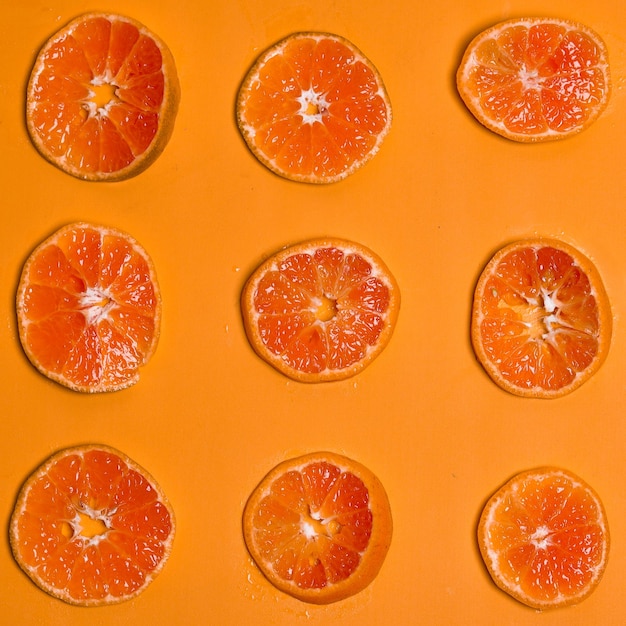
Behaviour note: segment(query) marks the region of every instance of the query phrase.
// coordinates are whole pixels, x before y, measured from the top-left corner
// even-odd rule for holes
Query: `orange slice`
[[[393,276],[384,263],[376,254],[361,244],[333,238],[308,241],[283,249],[265,261],[249,278],[242,293],[242,307],[245,330],[252,346],[259,356],[287,376],[303,382],[317,382],[341,380],[355,375],[372,362],[388,344],[395,327],[400,304],[400,291]]]
[[[578,603],[587,597],[597,586],[606,568],[610,542],[606,516],[601,500],[591,487],[578,477],[563,469],[545,467],[520,473],[498,490],[489,500],[482,513],[478,528],[478,540],[481,553],[489,572],[497,586],[524,604],[540,610],[561,607]]]
[[[327,604],[341,600],[360,592],[375,579],[384,561],[392,538],[392,520],[388,498],[382,485],[373,473],[358,462],[332,452],[319,452],[284,461],[269,472],[253,492],[245,507],[243,518],[244,537],[250,553],[259,568],[271,583],[280,590],[302,601],[318,604]]]
[[[457,73],[457,86],[462,99],[478,121],[491,130],[509,139],[524,142],[535,142],[565,138],[581,131],[593,123],[606,108],[610,96],[611,86],[607,48],[600,35],[585,25],[557,18],[521,18],[502,22],[480,33],[468,46]]]
[[[17,312],[20,340],[27,356],[40,372],[59,383],[77,391],[90,392],[114,391],[134,384],[139,378],[138,368],[148,362],[156,348],[160,330],[161,301],[156,275],[152,261],[140,244],[129,235],[113,228],[76,222],[62,228],[36,248],[25,263],[17,293]]]
[[[331,183],[343,179],[354,172],[377,153],[390,128],[392,119],[391,106],[383,81],[374,65],[351,43],[342,37],[325,33],[296,33],[274,45],[259,58],[242,83],[237,101],[237,117],[240,130],[249,148],[264,165],[277,174],[292,180],[311,183]]]
[[[89,606],[112,604],[128,600],[143,592],[165,565],[170,553],[175,532],[175,521],[172,509],[159,485],[146,471],[121,452],[103,445],[85,445],[61,451],[51,457],[29,477],[20,491],[10,523],[10,542],[16,561],[33,582],[46,592],[70,604]]]
[[[28,85],[26,111],[28,129],[34,145],[45,158],[65,172],[81,179],[97,181],[117,181],[134,176],[147,168],[161,154],[172,133],[178,106],[180,90],[173,57],[163,41],[134,19],[107,13],[89,13],[75,19],[51,37],[38,54]]]
[[[607,356],[612,335],[612,319],[609,301],[599,274],[591,261],[575,248],[560,241],[549,239],[530,239],[512,243],[495,254],[482,272],[475,291],[471,327],[471,338],[476,355],[487,372],[498,385],[511,393],[527,397],[556,398],[571,392],[590,378],[599,368]]]

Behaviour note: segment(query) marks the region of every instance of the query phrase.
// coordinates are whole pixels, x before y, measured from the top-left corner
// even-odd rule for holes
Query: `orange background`
[[[624,380],[626,370],[624,200],[626,13],[616,0],[552,0],[549,14],[583,21],[604,36],[610,52],[615,89],[607,111],[588,131],[569,140],[542,145],[519,145],[499,138],[476,123],[455,94],[454,73],[467,42],[484,27],[511,16],[546,14],[545,1],[484,1],[242,0],[114,1],[90,7],[132,15],[166,40],[176,59],[183,94],[172,141],[154,165],[138,177],[119,184],[84,183],[45,163],[31,145],[24,124],[24,87],[38,48],[55,31],[85,9],[84,1],[4,2],[0,33],[0,168],[2,199],[0,286],[0,515],[6,532],[17,490],[34,467],[59,448],[90,441],[116,446],[149,470],[168,494],[177,513],[178,531],[170,562],[143,595],[122,605],[91,609],[71,607],[39,591],[13,562],[7,539],[0,544],[0,621],[5,624],[67,626],[78,624],[354,625],[407,624],[548,625],[624,624],[623,573],[626,569],[626,538]],[[21,267],[30,250],[57,228],[76,219],[106,224],[128,231],[144,245],[155,262],[165,305],[159,349],[135,387],[110,395],[83,396],[50,382],[32,368],[20,349],[13,302]],[[597,376],[571,395],[555,401],[520,399],[498,390],[475,361],[468,337],[472,289],[490,253],[512,239],[537,235],[556,236],[576,245],[595,261],[611,299],[615,320],[612,350]],[[269,173],[247,150],[233,121],[237,85],[258,54],[275,41],[297,30],[325,30],[347,36],[379,67],[394,106],[394,125],[376,158],[353,176],[331,187],[290,183]],[[402,289],[402,307],[396,332],[386,351],[360,376],[344,382],[314,386],[291,382],[256,358],[242,330],[238,299],[245,278],[266,256],[286,244],[322,234],[358,240],[383,256]],[[358,596],[327,607],[308,606],[274,590],[253,566],[244,546],[240,524],[244,501],[265,472],[288,456],[321,449],[339,451],[368,465],[387,487],[396,530],[386,562],[374,583]],[[477,518],[487,497],[514,472],[542,464],[561,465],[582,476],[601,494],[614,539],[607,572],[596,592],[580,605],[541,616],[498,591],[485,572],[474,541]]]

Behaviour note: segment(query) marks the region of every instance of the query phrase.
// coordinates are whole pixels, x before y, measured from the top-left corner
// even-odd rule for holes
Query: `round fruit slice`
[[[395,326],[400,304],[400,293],[394,278],[381,259],[369,249],[357,243],[334,238],[307,241],[282,250],[264,262],[249,278],[242,295],[243,321],[250,343],[258,355],[284,374],[301,382],[318,382],[344,379],[355,375],[372,362],[388,344]]]
[[[471,337],[476,355],[487,372],[498,385],[509,392],[522,396],[542,398],[556,398],[571,392],[590,378],[606,359],[611,340],[612,322],[610,306],[601,278],[591,261],[573,247],[560,241],[548,239],[531,239],[513,243],[498,251],[482,272],[475,291],[471,327]]]
[[[497,586],[524,604],[540,610],[576,604],[588,596],[597,586],[606,567],[610,541],[606,515],[599,497],[582,479],[563,469],[548,467],[523,472],[511,479],[492,496],[483,510],[478,527],[478,540],[481,553],[489,572]]]
[[[10,523],[10,542],[15,559],[28,576],[44,591],[70,604],[88,606],[112,604],[128,600],[143,592],[164,566],[169,556],[175,532],[174,513],[161,488],[146,471],[121,452],[103,445],[87,445],[64,450],[54,455],[32,474],[21,489]]]
[[[160,329],[161,299],[153,263],[143,248],[129,235],[113,228],[76,222],[61,229],[36,248],[25,264],[17,292],[17,313],[20,339],[27,357],[46,376],[74,390],[85,392],[115,391],[133,385],[139,378],[138,368],[148,362],[156,348]]]
[[[178,106],[180,89],[173,57],[164,42],[134,19],[107,13],[89,13],[75,19],[55,34],[42,48],[35,62],[27,89],[26,117],[29,132],[35,146],[44,157],[65,172],[81,179],[99,181],[115,181],[129,178],[146,169],[162,152],[172,133]]]
[[[244,536],[249,552],[261,571],[274,586],[300,600],[317,604],[328,604],[352,596],[367,587],[378,574],[387,553],[392,537],[392,519],[388,498],[382,485],[373,473],[358,462],[332,452],[320,452],[306,455],[280,463],[262,480],[247,502],[243,517]]]
[[[562,19],[546,18],[524,18],[505,21],[482,32],[469,44],[457,73],[457,86],[462,99],[478,121],[493,131],[509,139],[524,142],[535,142],[565,138],[581,131],[594,122],[607,106],[611,88],[607,48],[601,37],[587,26]]]
[[[292,180],[311,183],[332,183],[347,177],[376,154],[390,128],[392,119],[391,106],[383,81],[373,64],[351,43],[342,37],[325,33],[296,33],[274,45],[259,58],[242,83],[237,101],[237,117],[240,130],[249,148],[264,165],[277,174]]]

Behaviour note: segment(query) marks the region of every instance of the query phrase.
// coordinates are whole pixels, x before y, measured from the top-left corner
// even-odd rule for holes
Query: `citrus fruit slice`
[[[141,245],[129,235],[113,228],[82,223],[75,223],[63,227],[35,249],[25,263],[17,293],[17,312],[20,340],[27,356],[40,372],[59,383],[77,391],[88,392],[114,391],[134,384],[139,378],[138,368],[148,362],[156,348],[160,330],[161,299],[153,263]]]
[[[530,239],[509,244],[496,253],[483,270],[475,289],[471,327],[471,338],[476,355],[487,372],[500,387],[516,395],[543,398],[556,398],[571,392],[590,378],[604,362],[610,346],[612,327],[610,304],[599,274],[592,262],[571,245],[552,239]]]
[[[601,37],[587,26],[562,19],[538,17],[508,20],[491,27],[479,34],[468,46],[457,73],[457,86],[462,99],[478,121],[491,130],[509,139],[524,142],[535,142],[565,138],[583,130],[596,120],[606,107],[610,96],[611,86],[607,48]]]
[[[383,82],[376,68],[353,44],[340,36],[324,33],[296,33],[277,43],[260,56],[243,81],[237,100],[237,119],[240,130],[249,148],[264,165],[277,174],[292,180],[311,183],[332,183],[347,177],[376,154],[390,128],[392,119],[391,105]]]
[[[520,473],[499,489],[488,501],[481,515],[478,528],[478,540],[481,554],[489,572],[497,586],[524,604],[540,610],[561,607],[578,603],[588,596],[597,586],[606,567],[610,541],[606,515],[600,499],[593,489],[580,478],[565,470],[551,467],[544,467]]]
[[[27,89],[26,112],[27,125],[32,141],[42,156],[65,172],[81,179],[97,181],[115,181],[129,178],[146,169],[162,152],[172,133],[178,106],[180,90],[173,57],[163,41],[134,19],[107,13],[88,13],[75,19],[52,36],[43,47],[36,58]]]
[[[257,354],[285,375],[303,382],[317,382],[341,380],[355,375],[372,362],[388,344],[395,326],[400,304],[400,293],[394,277],[380,258],[363,245],[335,238],[310,240],[283,249],[265,261],[249,278],[242,293],[242,309],[245,329],[250,342]]]
[[[28,478],[20,491],[10,523],[10,543],[16,561],[33,582],[46,592],[70,604],[90,606],[118,603],[134,597],[143,592],[165,565],[170,553],[175,532],[175,521],[172,509],[163,491],[148,473],[123,453],[104,445],[85,445],[60,451],[51,457]]]
[[[284,461],[268,473],[251,495],[245,507],[243,518],[244,537],[250,553],[260,570],[275,587],[300,600],[316,604],[326,604],[342,600],[365,589],[376,577],[385,559],[392,538],[392,518],[388,499],[382,484],[371,471],[356,461],[332,452],[317,452]]]

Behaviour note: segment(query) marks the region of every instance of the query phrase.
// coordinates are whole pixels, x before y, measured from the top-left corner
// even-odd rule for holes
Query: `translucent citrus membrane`
[[[115,172],[129,165],[148,148],[157,132],[159,124],[159,115],[164,95],[164,80],[161,51],[153,39],[143,34],[132,24],[121,19],[110,20],[103,17],[95,17],[79,23],[69,34],[58,39],[48,48],[43,58],[44,66],[32,91],[32,109],[30,113],[33,127],[44,145],[54,157],[63,158],[67,165],[89,172]]]
[[[607,69],[597,44],[583,31],[569,30],[557,23],[532,24],[507,27],[483,42],[476,52],[476,65],[467,78],[467,83],[473,95],[494,120],[498,120],[511,132],[526,134],[545,133],[550,130],[564,132],[580,126],[597,115],[599,105],[606,97],[608,90]]]
[[[254,129],[253,141],[255,148],[278,168],[296,175],[311,175],[337,176],[349,169],[355,162],[364,159],[380,142],[380,134],[389,122],[387,102],[380,92],[377,78],[372,69],[342,42],[324,37],[310,37],[290,38],[265,64],[251,88],[246,102],[244,124]]]
[[[602,515],[597,502],[582,486],[572,485],[570,479],[555,474],[527,480],[498,502],[491,514],[492,522],[489,527],[489,540],[493,558],[497,559],[498,572],[507,582],[508,586],[539,602],[550,602],[584,593],[600,573],[606,557],[603,546],[606,529],[597,524]]]
[[[49,467],[48,471],[31,484],[19,515],[19,549],[23,566],[33,571],[47,589],[57,595],[73,601],[86,601],[127,596],[146,584],[165,556],[165,544],[174,528],[167,507],[158,501],[158,493],[147,479],[114,454],[99,449],[79,454],[68,455]]]
[[[368,544],[372,530],[372,514],[369,508],[369,495],[366,487],[358,477],[326,462],[315,462],[280,476],[271,486],[270,492],[261,500],[253,522],[256,545],[265,562],[271,565],[275,574],[284,580],[293,582],[299,587],[307,589],[321,588],[348,578],[355,571]]]
[[[119,236],[85,228],[78,230],[71,229],[41,250],[31,261],[28,267],[29,286],[25,292],[22,311],[25,323],[25,337],[30,353],[36,355],[42,367],[83,387],[101,384],[116,385],[135,378],[137,367],[145,362],[154,349],[155,327],[158,314],[158,299],[148,261],[130,242]]]
[[[558,389],[571,383],[579,373],[589,366],[598,354],[600,335],[600,324],[596,300],[587,276],[567,253],[550,247],[540,247],[513,251],[502,259],[493,275],[486,284],[481,305],[483,316],[480,326],[482,342],[488,358],[496,365],[502,376],[518,387],[525,388],[541,387],[547,389]]]
[[[299,371],[312,372],[345,368],[361,360],[376,342],[385,325],[385,315],[390,303],[390,288],[376,274],[375,268],[358,253],[346,253],[336,248],[319,248],[311,253],[299,253],[288,257],[273,271],[267,272],[258,283],[254,298],[254,307],[259,315],[258,324],[262,340],[269,350],[278,355],[288,364]]]

